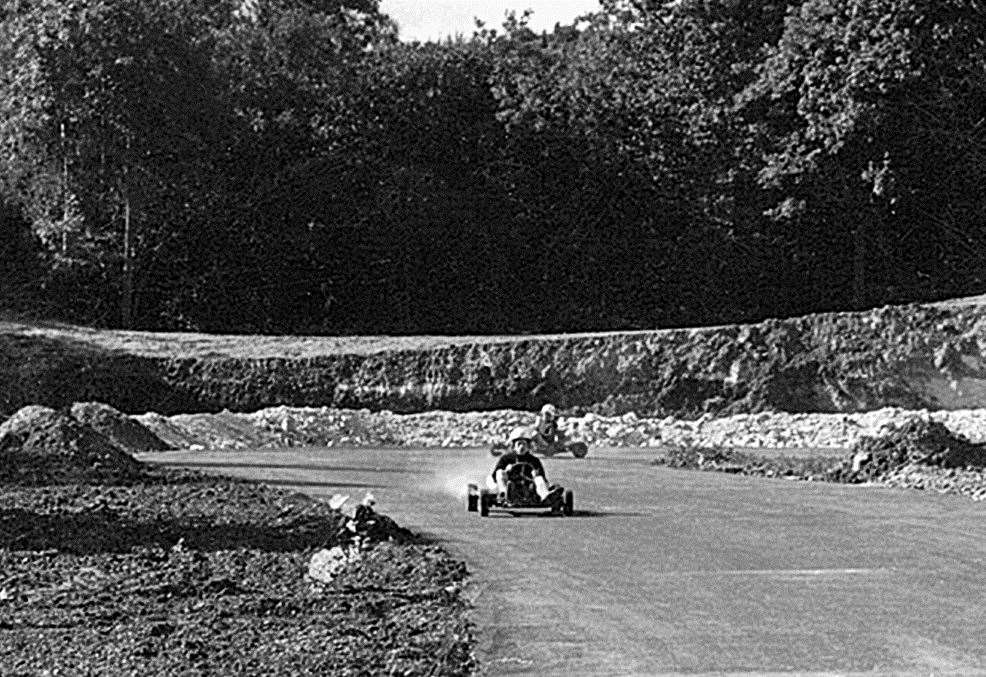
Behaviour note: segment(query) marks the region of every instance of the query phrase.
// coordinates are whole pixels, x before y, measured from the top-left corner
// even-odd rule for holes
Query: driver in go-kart
[[[536,448],[552,451],[564,447],[566,440],[564,435],[559,428],[559,417],[557,408],[553,404],[547,403],[541,409],[535,420],[535,433],[533,441]]]
[[[508,439],[509,450],[499,458],[492,472],[487,478],[487,487],[492,491],[496,491],[501,498],[505,496],[507,491],[505,474],[509,467],[518,463],[526,463],[532,467],[535,489],[539,498],[543,501],[560,497],[563,491],[562,487],[549,488],[542,462],[532,452],[534,433],[526,428],[520,427],[513,430]]]

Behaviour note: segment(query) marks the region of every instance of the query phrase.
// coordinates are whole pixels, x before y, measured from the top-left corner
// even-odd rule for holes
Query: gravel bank
[[[512,426],[533,424],[533,413],[511,410],[462,413],[441,411],[407,415],[361,410],[275,407],[248,414],[225,412],[215,415],[196,414],[167,417],[152,413],[133,417],[175,448],[236,448],[301,445],[483,447],[505,438]],[[694,421],[676,418],[642,418],[632,414],[609,417],[592,414],[563,417],[562,427],[569,436],[596,446],[628,446],[661,447],[670,445],[719,447],[849,449],[862,438],[876,436],[911,419],[941,422],[953,432],[976,442],[986,442],[986,409],[935,411],[886,408],[877,411],[849,414],[759,413],[720,417],[704,416]]]

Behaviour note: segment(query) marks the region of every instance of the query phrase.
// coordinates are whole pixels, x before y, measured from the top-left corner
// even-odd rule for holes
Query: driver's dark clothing
[[[534,454],[527,452],[519,454],[513,451],[508,451],[499,458],[491,474],[494,479],[498,470],[504,470],[510,466],[519,463],[527,463],[532,467],[532,471],[535,476],[540,476],[546,479],[545,471],[542,462]]]
[[[535,427],[536,432],[542,439],[546,443],[550,444],[559,441],[559,428],[557,419],[547,420],[539,415],[536,420]]]

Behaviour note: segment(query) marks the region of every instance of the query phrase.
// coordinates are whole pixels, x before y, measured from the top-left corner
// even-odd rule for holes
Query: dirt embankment
[[[428,337],[377,339],[226,337],[102,332],[73,328],[43,329],[0,322],[0,414],[8,414],[29,403],[61,407],[75,401],[99,400],[128,412],[250,411],[278,405],[365,408],[406,413],[436,409],[453,410],[532,409],[549,400],[573,411],[687,417],[778,410],[798,412],[852,412],[895,406],[911,409],[952,409],[986,407],[986,307],[973,305],[888,307],[863,313],[826,314],[750,325],[643,332],[535,337]]]
[[[0,650],[4,674],[135,674],[158,675],[269,674],[366,674],[368,669],[389,674],[465,675],[475,671],[472,628],[464,595],[466,566],[374,511],[368,498],[349,516],[337,501],[326,502],[253,483],[143,465],[130,455],[134,451],[161,448],[165,444],[144,427],[103,404],[83,403],[58,411],[41,406],[25,407],[0,426]]]

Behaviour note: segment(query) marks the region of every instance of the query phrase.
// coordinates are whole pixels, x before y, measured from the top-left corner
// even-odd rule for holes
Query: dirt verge
[[[168,472],[134,486],[3,487],[0,497],[0,644],[5,674],[260,674],[364,674],[368,665],[398,674],[467,674],[473,669],[472,638],[459,592],[466,570],[436,548],[401,535],[386,541],[346,527],[350,519],[320,502],[253,484]],[[308,561],[318,549],[347,542],[364,534],[362,561],[325,586],[306,577]]]
[[[895,487],[920,489],[965,495],[975,500],[986,500],[986,444],[974,444],[935,421],[910,419],[893,426],[879,436],[861,438],[847,455],[794,456],[758,453],[725,448],[676,446],[667,450],[654,463],[674,468],[713,471],[780,478],[848,483],[872,483]]]
[[[389,674],[469,675],[475,668],[467,604],[460,594],[467,570],[442,550],[421,540],[364,504],[351,515],[303,495],[241,481],[144,466],[108,438],[65,411],[30,406],[0,426],[0,643],[4,674],[366,674],[368,667]],[[313,558],[334,547],[356,554],[330,577],[311,577]],[[112,411],[96,407],[110,421],[117,420]]]

